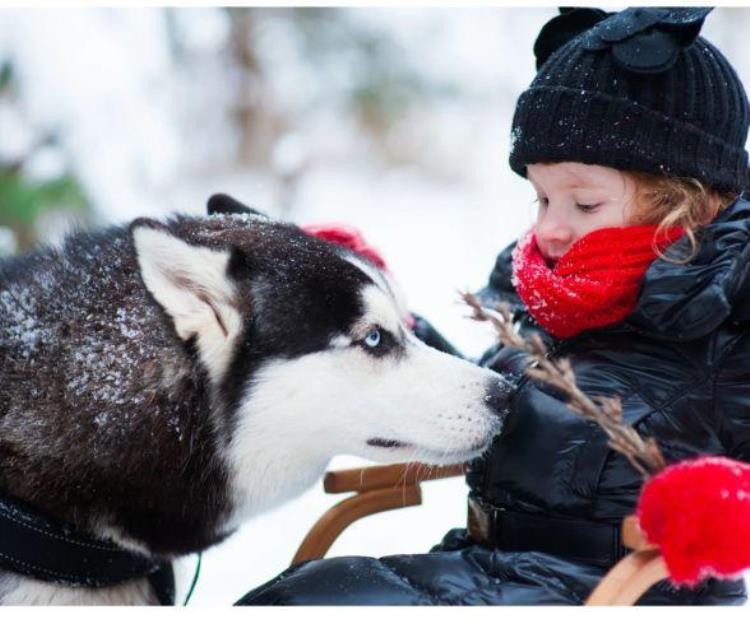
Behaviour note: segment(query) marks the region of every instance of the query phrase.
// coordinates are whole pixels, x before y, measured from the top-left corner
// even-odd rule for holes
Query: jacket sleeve
[[[721,362],[717,369],[714,391],[714,412],[721,441],[728,457],[750,463],[750,327],[748,327]]]
[[[466,543],[461,549],[449,551],[434,550],[429,553],[387,556],[382,558],[351,556],[309,561],[288,569],[272,580],[246,594],[234,605],[353,605],[364,606],[387,605],[396,606],[419,605],[580,605],[601,576],[602,569],[536,552],[501,552]]]
[[[413,329],[415,336],[426,345],[448,354],[461,358],[465,358],[463,354],[459,351],[440,333],[436,330],[432,324],[422,317],[416,314],[412,313],[415,323]]]

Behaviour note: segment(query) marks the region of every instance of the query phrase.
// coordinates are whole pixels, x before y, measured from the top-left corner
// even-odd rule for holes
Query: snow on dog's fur
[[[255,216],[227,199],[207,218],[178,217],[165,223],[140,218],[128,226],[72,236],[58,249],[47,248],[0,264],[0,495],[15,497],[98,538],[110,538],[124,547],[168,558],[205,549],[226,537],[243,519],[280,503],[314,483],[334,455],[344,453],[387,462],[420,460],[436,464],[467,460],[480,454],[499,430],[508,386],[500,376],[424,346],[405,328],[403,305],[390,280],[365,260],[344,249],[306,235],[296,227]],[[107,589],[64,588],[0,571],[0,602],[146,603],[153,600],[145,580]]]

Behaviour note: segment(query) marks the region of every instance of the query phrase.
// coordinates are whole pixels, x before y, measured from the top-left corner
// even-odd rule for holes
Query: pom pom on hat
[[[677,585],[693,586],[707,577],[729,578],[735,577],[750,566],[750,465],[721,457],[706,457],[670,466],[647,482],[639,498],[637,513],[641,528],[649,541],[660,548],[672,582]]]

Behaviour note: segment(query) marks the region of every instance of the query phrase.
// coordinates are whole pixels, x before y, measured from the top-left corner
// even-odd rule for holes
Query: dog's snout
[[[503,418],[507,415],[513,384],[503,378],[498,379],[493,379],[489,382],[485,396],[484,401],[494,413]]]

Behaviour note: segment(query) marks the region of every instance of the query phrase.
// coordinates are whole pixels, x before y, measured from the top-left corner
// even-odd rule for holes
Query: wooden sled
[[[434,467],[416,463],[410,463],[343,470],[327,473],[324,480],[324,490],[328,493],[355,492],[331,508],[315,523],[304,539],[292,560],[293,564],[324,557],[338,536],[356,520],[384,511],[420,505],[422,500],[420,482],[464,475],[465,465]],[[584,605],[634,605],[652,585],[667,577],[667,571],[659,549],[648,543],[640,530],[635,515],[624,518],[622,534],[623,545],[633,551],[622,559],[607,573],[587,599]]]

